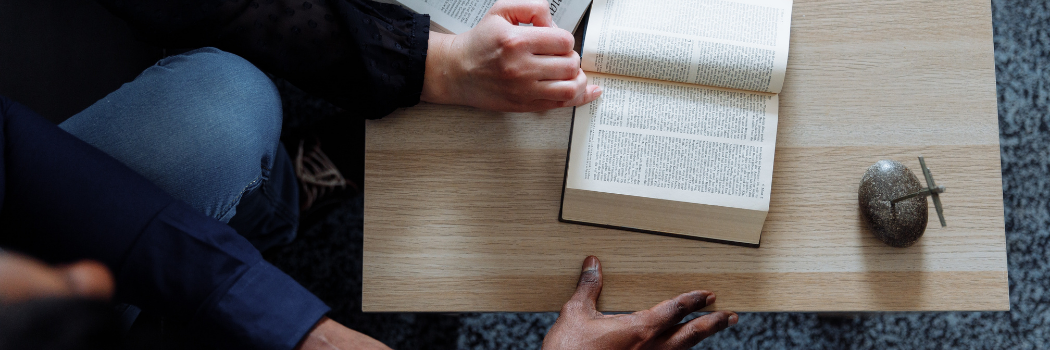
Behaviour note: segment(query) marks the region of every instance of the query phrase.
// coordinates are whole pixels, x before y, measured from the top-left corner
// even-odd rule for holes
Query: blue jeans
[[[183,200],[199,211],[230,225],[261,250],[294,240],[298,222],[298,195],[293,168],[286,152],[279,143],[282,121],[281,101],[276,88],[266,75],[241,57],[212,48],[204,48],[163,59],[117,90],[58,126],[124,163],[176,198]]]

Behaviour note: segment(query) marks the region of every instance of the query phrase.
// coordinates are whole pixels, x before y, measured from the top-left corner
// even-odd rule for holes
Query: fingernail
[[[600,95],[603,91],[603,89],[599,86],[600,87],[596,87],[593,91],[594,94],[598,94]]]
[[[586,258],[583,269],[584,272],[591,271],[596,271],[597,269],[597,258],[593,256],[590,256]]]
[[[706,306],[708,306],[714,304],[716,300],[716,296],[713,294],[707,295],[705,307]]]
[[[729,315],[728,322],[730,326],[737,324],[738,320],[738,316],[735,314]]]

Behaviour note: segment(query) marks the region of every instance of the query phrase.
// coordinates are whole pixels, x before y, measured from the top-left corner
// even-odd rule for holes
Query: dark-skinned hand
[[[590,349],[689,349],[707,337],[736,323],[739,317],[733,312],[721,311],[708,314],[684,323],[679,323],[686,316],[715,302],[715,295],[708,291],[698,290],[682,294],[672,299],[664,301],[649,309],[629,314],[604,315],[595,309],[603,286],[601,265],[596,257],[590,256],[585,259],[576,292],[563,307],[557,321],[545,338],[543,344],[543,350]]]

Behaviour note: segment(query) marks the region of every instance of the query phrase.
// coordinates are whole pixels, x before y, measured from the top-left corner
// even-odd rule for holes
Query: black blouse
[[[130,24],[143,40],[158,46],[181,48],[212,46],[244,57],[262,69],[284,78],[300,88],[347,110],[371,119],[385,116],[397,108],[418,104],[422,89],[430,23],[428,15],[416,14],[399,6],[363,0],[97,0],[103,5]]]

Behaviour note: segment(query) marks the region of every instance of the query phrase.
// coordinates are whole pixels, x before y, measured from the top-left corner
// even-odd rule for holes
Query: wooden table
[[[890,0],[795,0],[788,72],[780,103],[780,115],[770,208],[759,249],[561,223],[557,220],[572,109],[559,109],[537,114],[501,114],[468,108],[422,104],[367,124],[363,286],[363,311],[557,311],[572,293],[582,261],[589,253],[600,257],[605,270],[605,286],[598,308],[625,312],[642,309],[686,291],[702,288],[716,292],[720,298],[710,310],[781,311],[1009,310],[1009,305],[990,4],[988,0],[934,1]],[[940,228],[930,205],[931,222],[923,238],[911,248],[891,248],[875,239],[858,212],[857,189],[863,170],[880,159],[897,159],[918,172],[917,156],[924,155],[938,183],[949,189],[942,197],[948,227]]]

